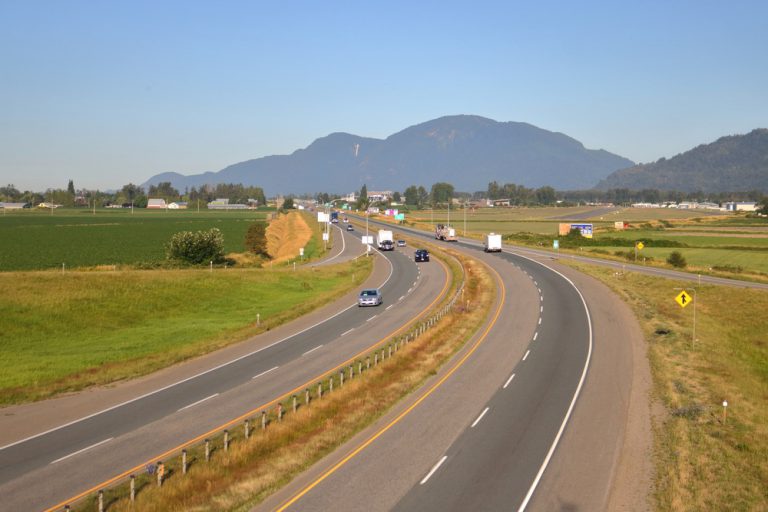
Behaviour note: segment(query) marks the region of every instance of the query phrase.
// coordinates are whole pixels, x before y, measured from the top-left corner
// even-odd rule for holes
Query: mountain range
[[[633,190],[654,189],[687,192],[701,191],[706,193],[751,191],[756,190],[768,193],[768,129],[756,129],[747,134],[722,137],[712,143],[699,146],[669,159],[662,158],[653,163],[636,165],[613,173],[597,185],[597,189],[627,188]]]
[[[456,190],[470,192],[486,189],[489,182],[512,183],[532,188],[548,185],[560,190],[591,188],[614,171],[632,166],[635,162],[603,150],[586,149],[581,142],[561,133],[553,132],[520,122],[499,122],[479,116],[459,115],[442,117],[407,128],[384,139],[369,138],[345,133],[332,133],[289,155],[266,156],[234,164],[218,171],[186,176],[175,172],[160,173],[141,185],[145,187],[168,181],[178,190],[210,184],[231,183],[262,187],[267,195],[313,193],[319,192],[346,193],[358,190],[366,183],[368,190],[403,190],[411,185],[422,185],[428,189],[436,182],[450,182]]]

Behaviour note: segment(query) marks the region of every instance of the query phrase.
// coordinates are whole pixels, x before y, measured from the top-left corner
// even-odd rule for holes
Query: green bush
[[[206,231],[199,231],[195,232],[185,231],[174,234],[166,246],[166,257],[170,260],[181,261],[192,264],[202,264],[210,262],[219,263],[224,260],[224,239],[221,232],[217,227]]]
[[[266,222],[253,222],[249,227],[245,239],[245,246],[247,251],[257,255],[267,256]]]
[[[678,251],[674,251],[667,257],[667,263],[677,268],[684,268],[688,265],[683,255]]]

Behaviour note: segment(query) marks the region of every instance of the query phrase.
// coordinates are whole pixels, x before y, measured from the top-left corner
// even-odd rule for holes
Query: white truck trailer
[[[455,229],[447,225],[437,224],[435,232],[435,238],[440,240],[452,242],[456,242],[457,241]]]
[[[490,233],[485,235],[484,244],[484,248],[485,252],[502,252],[502,238],[501,234]]]
[[[377,245],[380,250],[386,251],[390,250],[394,250],[394,241],[393,234],[391,230],[382,230],[384,229],[378,231],[377,240]]]

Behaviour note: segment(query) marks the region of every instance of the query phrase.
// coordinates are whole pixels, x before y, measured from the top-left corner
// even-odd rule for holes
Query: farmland
[[[52,212],[24,211],[0,215],[0,271],[61,269],[63,263],[66,268],[118,265],[154,265],[165,259],[164,246],[173,234],[180,231],[206,230],[215,227],[221,230],[224,236],[224,252],[242,252],[244,248],[244,237],[250,222],[265,219],[268,211],[207,211],[167,210],[163,211],[141,210],[98,210],[95,215],[89,210],[70,210]]]
[[[559,239],[561,252],[576,251],[597,257],[634,262],[634,243],[642,240],[645,246],[637,255],[637,262],[665,267],[667,258],[673,250],[680,252],[688,262],[688,271],[768,281],[768,220],[712,211],[638,208],[616,208],[611,210],[581,207],[566,208],[485,208],[472,211],[451,210],[450,221],[459,235],[480,238],[485,232],[503,233],[506,243],[552,248],[554,239]],[[594,238],[572,240],[566,243],[558,233],[558,224],[569,222],[570,218],[574,222],[588,222],[594,225]],[[406,219],[422,228],[428,228],[432,223],[448,223],[448,210],[412,212]],[[615,221],[628,222],[628,230],[614,230]]]

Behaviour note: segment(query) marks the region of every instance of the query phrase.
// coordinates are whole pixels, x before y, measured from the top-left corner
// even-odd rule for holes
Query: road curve
[[[631,356],[626,345],[606,350],[613,362],[601,357],[601,366],[588,377],[585,390],[612,403],[601,412],[606,428],[596,428],[602,437],[587,436],[583,447],[575,446],[571,435],[592,428],[577,405],[588,400],[573,402],[590,360],[591,325],[586,306],[577,289],[562,274],[533,261],[515,254],[482,255],[473,244],[454,246],[474,252],[500,273],[500,283],[508,292],[499,318],[482,346],[443,385],[394,426],[386,423],[420,396],[416,395],[375,426],[264,503],[258,510],[280,510],[288,502],[287,510],[352,510],[362,507],[371,510],[515,510],[529,504],[533,510],[550,510],[553,504],[534,491],[534,483],[541,483],[547,495],[586,511],[606,508],[625,435],[624,424],[632,387]],[[585,465],[586,457],[576,467],[591,478],[578,496],[569,491],[570,479],[542,478],[544,462],[550,459],[562,467],[561,454],[584,455],[584,448],[595,457],[594,463]],[[637,328],[632,322],[606,330],[605,319],[600,317],[598,346],[604,347],[609,336],[630,336]],[[388,429],[371,445],[329,474],[328,470],[377,429]],[[579,423],[576,429],[564,423],[575,402]],[[623,381],[612,382],[611,368],[623,371]],[[565,431],[568,444],[555,449],[554,442]],[[587,301],[602,295],[605,289],[591,289]],[[546,474],[559,474],[557,467]],[[419,237],[422,233],[404,230]],[[597,304],[604,314],[605,304]]]
[[[3,497],[3,507],[18,510],[42,509],[74,495],[111,475],[120,473],[154,457],[183,440],[193,438],[221,425],[225,419],[234,418],[312,380],[380,339],[390,335],[444,291],[447,277],[440,266],[430,267],[423,273],[407,253],[398,251],[377,257],[392,264],[393,272],[387,271],[386,281],[382,286],[386,305],[392,308],[357,308],[353,302],[325,309],[314,325],[306,325],[306,319],[252,340],[251,348],[233,359],[209,358],[209,367],[189,366],[199,371],[167,385],[151,388],[144,393],[109,407],[102,411],[42,432],[35,432],[34,425],[29,425],[31,437],[15,439],[0,448],[0,493]],[[275,340],[278,333],[287,335]]]

